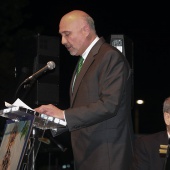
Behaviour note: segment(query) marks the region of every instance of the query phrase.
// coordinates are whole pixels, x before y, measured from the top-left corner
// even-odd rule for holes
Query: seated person
[[[168,167],[170,163],[170,160],[166,159],[168,155],[168,152],[164,153],[160,153],[160,145],[163,145],[168,146],[168,140],[170,137],[170,97],[166,98],[163,104],[163,112],[164,120],[166,125],[166,129],[165,131],[161,131],[153,134],[146,135],[142,135],[136,138],[134,150],[134,154],[132,164],[131,170],[170,170]],[[167,151],[167,149],[164,150]]]

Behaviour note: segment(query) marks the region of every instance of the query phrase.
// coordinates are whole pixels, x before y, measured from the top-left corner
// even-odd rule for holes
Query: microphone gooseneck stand
[[[33,79],[29,82],[24,82],[26,81],[21,82],[17,89],[15,93],[14,100],[16,100],[18,95],[19,95],[19,93],[22,87],[23,88],[25,89],[25,93],[24,91],[21,97],[21,99],[25,99],[26,96],[32,87],[36,80],[37,79]]]
[[[42,68],[35,73],[31,76],[24,80],[18,87],[15,94],[14,99],[15,101],[19,95],[21,88],[24,88],[25,90],[26,91],[22,92],[22,96],[20,97],[23,101],[25,99],[28,93],[33,86],[33,85],[38,77],[39,77],[47,71],[49,70],[53,70],[55,67],[55,63],[53,61],[49,61],[46,66]],[[21,170],[35,170],[35,162],[41,143],[41,141],[40,140],[36,149],[38,150],[36,152],[35,149],[35,142],[36,140],[34,130],[33,128],[32,133],[32,137],[30,137],[27,148],[25,156],[26,156],[26,161],[27,162],[23,163],[23,166]],[[41,137],[42,139],[44,136],[46,128],[45,127],[48,122],[48,118],[45,122],[44,120],[43,127],[44,125],[43,131]],[[32,164],[31,167],[29,165],[30,163]],[[32,160],[31,158],[30,160],[30,156],[32,156]],[[29,161],[31,160],[31,162]]]

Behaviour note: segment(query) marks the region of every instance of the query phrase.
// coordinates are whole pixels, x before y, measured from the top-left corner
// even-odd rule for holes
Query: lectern
[[[58,127],[64,127],[66,124],[66,122],[57,118],[51,117],[49,117],[43,114],[40,114],[32,110],[21,107],[15,106],[1,110],[0,111],[0,116],[8,118],[6,124],[4,132],[4,135],[1,143],[0,152],[0,169],[3,170],[32,170],[34,165],[30,166],[28,163],[29,158],[25,159],[26,155],[28,157],[30,154],[32,150],[32,146],[33,144],[31,138],[31,132],[33,127],[41,129],[45,131],[46,129],[57,130]]]

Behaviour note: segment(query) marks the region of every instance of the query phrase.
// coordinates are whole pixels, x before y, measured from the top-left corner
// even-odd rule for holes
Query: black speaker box
[[[123,54],[127,59],[131,68],[131,76],[132,84],[131,82],[132,88],[132,110],[134,106],[134,48],[133,41],[128,37],[122,34],[114,34],[110,36],[110,44],[115,47],[120,51],[123,53]]]
[[[59,62],[60,64],[59,57],[59,38],[55,36],[50,36],[42,35],[38,35],[31,37],[24,38],[21,42],[22,42],[17,54],[20,59],[17,61],[20,63],[18,68],[19,72],[18,74],[20,78],[20,82],[24,81],[25,78],[30,76],[46,66],[49,61],[53,61],[55,64],[55,68],[51,70],[48,70],[39,76],[38,76],[34,82],[30,82],[30,84],[24,86],[24,88],[20,94],[20,98],[24,101],[29,105],[33,107],[37,106],[38,105],[47,104],[52,103],[50,104],[58,105],[59,101]],[[26,75],[23,76],[23,71],[25,75],[26,71],[22,70],[29,70]],[[23,55],[25,59],[20,60]]]
[[[35,92],[35,100],[34,100],[36,105],[46,104],[50,104],[49,103],[57,105],[59,102],[59,40],[57,37],[43,36],[38,36],[38,41],[37,55],[34,61],[34,69],[33,67],[34,72],[35,72],[46,66],[49,61],[53,61],[55,63],[55,67],[54,70],[50,70],[37,79],[36,83]]]
[[[111,34],[110,40],[110,44],[120,50],[124,55],[127,59],[130,65],[131,69],[134,69],[134,58],[133,58],[134,56],[133,51],[134,53],[133,41],[128,37],[122,34],[113,34],[112,36]]]

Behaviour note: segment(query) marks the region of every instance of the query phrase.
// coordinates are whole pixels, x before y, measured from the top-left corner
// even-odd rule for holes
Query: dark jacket
[[[75,170],[128,170],[132,156],[133,135],[131,117],[131,70],[126,59],[119,50],[109,44],[102,38],[93,46],[93,47],[89,53],[78,76],[74,85],[74,92],[70,87],[70,108],[65,110],[65,114],[69,131],[71,131],[71,139],[75,165]],[[75,74],[75,72],[71,84],[71,88]]]
[[[138,136],[135,142],[134,153],[133,161],[131,170],[164,170],[165,160],[166,154],[161,154],[159,153],[160,145],[167,145],[168,143],[168,136],[166,131],[162,131],[157,133],[146,135]]]

